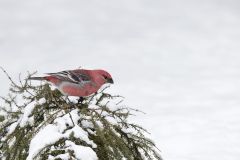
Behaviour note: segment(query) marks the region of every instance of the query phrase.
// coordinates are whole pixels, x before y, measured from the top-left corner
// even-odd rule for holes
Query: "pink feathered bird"
[[[47,73],[48,76],[40,77],[31,77],[28,79],[33,80],[45,80],[52,83],[61,93],[67,96],[70,96],[85,97],[97,92],[103,84],[108,83],[112,83],[113,85],[113,80],[111,76],[107,71],[101,70],[93,70],[81,69],[78,69],[74,70],[69,70],[53,73]]]

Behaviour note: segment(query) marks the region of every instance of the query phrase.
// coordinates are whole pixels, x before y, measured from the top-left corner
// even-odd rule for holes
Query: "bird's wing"
[[[47,74],[58,77],[60,79],[64,81],[68,81],[73,83],[77,83],[81,84],[91,82],[91,77],[87,74],[83,72],[76,72],[73,70],[66,70],[68,71],[64,71],[53,73],[47,73]]]

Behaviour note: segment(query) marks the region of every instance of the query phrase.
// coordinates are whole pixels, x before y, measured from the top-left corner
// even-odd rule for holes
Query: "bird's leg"
[[[81,104],[82,104],[82,103],[84,99],[83,97],[79,97],[78,102],[76,103]]]

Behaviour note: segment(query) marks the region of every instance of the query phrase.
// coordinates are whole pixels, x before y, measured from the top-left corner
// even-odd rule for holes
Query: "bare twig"
[[[0,66],[0,68],[8,78],[11,82],[13,85],[14,83],[14,85],[19,87],[12,79],[3,67]]]

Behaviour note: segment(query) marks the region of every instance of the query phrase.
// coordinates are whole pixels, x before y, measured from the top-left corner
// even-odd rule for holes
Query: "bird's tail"
[[[46,80],[45,77],[29,77],[28,80]]]

